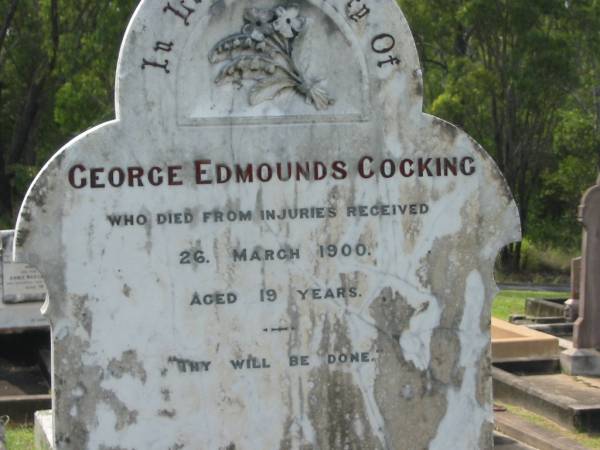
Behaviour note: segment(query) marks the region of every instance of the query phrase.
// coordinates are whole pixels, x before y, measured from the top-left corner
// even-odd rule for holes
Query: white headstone
[[[117,119],[81,135],[56,154],[33,184],[18,219],[18,257],[42,270],[51,296],[46,312],[53,327],[55,441],[57,449],[251,449],[491,449],[492,423],[489,333],[491,301],[494,295],[493,264],[500,247],[520,237],[517,211],[502,175],[485,151],[457,127],[422,113],[422,77],[413,39],[404,17],[393,0],[274,1],[142,1],[124,38],[117,74]]]
[[[0,282],[1,292],[0,298],[3,303],[10,304],[29,302],[44,302],[46,295],[46,289],[43,278],[36,269],[25,263],[13,262],[13,248],[14,230],[0,231]]]
[[[14,230],[0,230],[0,331],[11,331],[30,328],[46,328],[48,324],[47,320],[42,316],[40,311],[42,304],[46,297],[46,288],[42,276],[36,269],[25,263],[13,262],[13,250]]]

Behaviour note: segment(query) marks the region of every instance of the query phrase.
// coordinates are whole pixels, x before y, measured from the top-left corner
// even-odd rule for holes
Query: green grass
[[[33,427],[29,426],[10,426],[7,428],[6,445],[7,450],[32,450],[34,447],[34,438]]]
[[[573,432],[563,428],[546,418],[519,407],[512,405],[501,403],[508,411],[533,424],[559,434],[569,439],[577,442],[583,446],[590,449],[600,449],[600,434],[591,434],[580,432]]]
[[[504,290],[499,293],[493,302],[492,311],[492,316],[504,320],[508,320],[509,316],[513,314],[518,314],[523,315],[525,312],[525,299],[530,297],[545,298],[564,298],[568,297],[568,293],[562,292],[548,292],[526,291]]]

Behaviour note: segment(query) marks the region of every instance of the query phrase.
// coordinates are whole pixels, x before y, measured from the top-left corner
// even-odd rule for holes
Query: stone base
[[[52,410],[48,410],[44,411],[39,411],[35,413],[34,438],[35,450],[53,450],[53,421]]]
[[[42,303],[27,303],[10,305],[4,304],[0,297],[0,332],[8,332],[32,329],[49,329],[49,322],[41,313]]]
[[[563,351],[560,357],[562,370],[568,375],[577,376],[600,376],[600,352],[592,349],[577,349],[573,348]]]

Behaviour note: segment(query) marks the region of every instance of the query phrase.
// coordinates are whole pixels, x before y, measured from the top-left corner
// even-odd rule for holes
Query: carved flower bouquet
[[[214,82],[220,84],[228,80],[240,81],[245,79],[257,81],[249,91],[249,103],[254,105],[273,99],[287,89],[293,89],[304,97],[306,102],[313,105],[317,110],[324,110],[335,103],[326,91],[318,86],[322,80],[318,79],[309,79],[299,69],[294,57],[294,45],[298,38],[307,30],[307,19],[299,14],[299,9],[295,4],[286,7],[280,6],[271,9],[253,8],[246,8],[243,15],[244,23],[241,32],[233,34],[219,41],[209,53],[209,62],[214,63],[225,62]]]

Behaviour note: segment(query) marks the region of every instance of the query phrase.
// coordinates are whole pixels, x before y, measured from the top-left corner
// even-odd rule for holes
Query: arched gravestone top
[[[150,0],[141,3],[126,33],[118,66],[117,119],[81,135],[53,156],[31,187],[18,219],[17,257],[38,267],[47,281],[50,299],[44,312],[52,322],[55,444],[57,449],[321,449],[491,449],[490,308],[495,291],[493,264],[500,247],[520,238],[517,210],[503,178],[490,157],[460,129],[422,112],[422,78],[411,32],[395,1],[371,0],[313,2]]]

